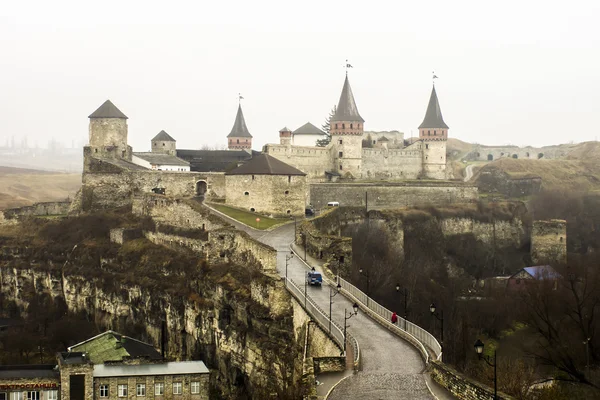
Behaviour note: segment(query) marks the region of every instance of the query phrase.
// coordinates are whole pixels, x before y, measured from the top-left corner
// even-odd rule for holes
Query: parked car
[[[315,214],[315,210],[312,208],[308,207],[306,208],[305,209],[305,216],[314,216]]]
[[[327,203],[327,207],[339,207],[339,202],[335,201],[333,202],[329,202]]]
[[[321,286],[322,284],[322,277],[321,273],[314,271],[309,271],[306,276],[306,280],[307,284],[312,285]]]

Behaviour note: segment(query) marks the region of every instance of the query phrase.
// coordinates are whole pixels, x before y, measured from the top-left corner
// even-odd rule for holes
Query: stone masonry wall
[[[337,201],[343,206],[365,207],[365,193],[368,193],[368,210],[374,209],[399,208],[420,205],[438,205],[475,202],[478,198],[478,191],[477,187],[450,182],[417,182],[370,184],[372,183],[316,183],[310,184],[310,203],[317,209],[322,209],[326,207],[328,202]]]
[[[493,389],[465,376],[449,366],[433,359],[430,364],[432,379],[439,384],[444,387],[459,400],[494,400],[494,393]],[[502,400],[513,400],[514,398],[499,391],[497,399]]]
[[[389,149],[380,148],[374,149],[364,148],[362,151],[362,179],[416,179],[421,175],[422,169],[422,153],[420,149]]]
[[[531,256],[532,260],[535,265],[560,263],[558,264],[565,264],[567,260],[567,233],[566,228],[567,222],[564,220],[533,221],[531,241]]]
[[[226,204],[237,208],[273,216],[287,216],[292,215],[303,216],[306,202],[306,176],[272,175],[226,175]]]
[[[266,144],[263,149],[264,152],[306,173],[308,178],[313,179],[324,179],[324,171],[331,170],[333,165],[331,151],[331,146],[325,147],[295,146],[291,146],[272,144]]]
[[[150,398],[163,397],[155,394],[155,383],[163,383],[163,388],[164,398],[171,398],[175,397],[179,400],[209,400],[209,374],[195,374],[193,375],[177,375],[155,376],[123,377],[100,378],[94,379],[94,393],[99,393],[100,385],[108,385],[109,392],[107,400],[127,399],[132,400],[138,399],[142,396],[137,396],[136,388],[138,384],[145,384],[145,397]],[[124,384],[128,386],[127,397],[118,397],[118,385]],[[178,395],[173,396],[173,382],[182,382],[182,392]],[[191,394],[191,382],[200,382],[200,389],[198,394]]]
[[[61,201],[57,202],[44,202],[36,203],[30,206],[8,209],[2,211],[4,218],[8,220],[13,219],[17,219],[18,217],[29,216],[63,215],[68,213],[71,203],[70,201]]]

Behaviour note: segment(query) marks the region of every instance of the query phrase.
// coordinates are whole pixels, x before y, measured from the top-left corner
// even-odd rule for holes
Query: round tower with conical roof
[[[246,150],[251,151],[252,145],[252,136],[249,131],[246,125],[244,116],[241,107],[240,103],[238,109],[236,117],[233,128],[227,137],[228,139],[228,150]]]
[[[280,144],[283,145],[291,145],[292,136],[292,132],[290,128],[284,127],[279,132],[280,140]]]
[[[359,114],[349,81],[346,75],[342,91],[336,111],[330,121],[330,134],[331,136],[333,164],[336,172],[343,177],[357,178],[361,176],[362,152],[362,141],[364,129],[364,120]]]
[[[151,152],[156,153],[168,154],[171,155],[176,156],[176,140],[163,130],[161,130],[151,141]]]
[[[110,100],[106,100],[100,107],[89,116],[90,121],[89,126],[89,146],[86,146],[87,150],[91,156],[98,158],[109,158],[131,160],[131,147],[127,145],[128,135],[127,116],[118,109]]]
[[[435,87],[434,84],[431,94],[425,117],[419,128],[419,137],[423,144],[423,175],[429,178],[436,179],[446,179],[446,148],[449,126],[444,122]]]

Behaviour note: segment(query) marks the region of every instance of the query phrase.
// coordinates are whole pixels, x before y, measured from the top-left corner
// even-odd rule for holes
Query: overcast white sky
[[[600,101],[600,1],[510,0],[493,2],[477,0],[429,1],[201,1],[5,1],[0,8],[0,146],[12,136],[45,145],[51,137],[70,145],[73,140],[87,142],[88,116],[108,98],[129,117],[129,142],[137,152],[149,150],[150,139],[163,128],[178,140],[178,148],[198,148],[204,145],[224,144],[235,118],[238,91],[242,93],[245,117],[257,150],[264,144],[278,142],[278,130],[285,125],[294,129],[308,121],[320,126],[333,105],[337,103],[343,82],[345,58],[351,63],[350,80],[366,130],[398,130],[415,133],[423,118],[431,88],[431,71],[440,77],[436,84],[445,121],[450,127],[450,137],[486,144],[543,145],[594,140],[600,135],[598,120]]]

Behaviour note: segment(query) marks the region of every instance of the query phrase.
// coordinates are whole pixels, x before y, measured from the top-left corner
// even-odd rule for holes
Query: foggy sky
[[[278,130],[284,126],[294,129],[309,121],[320,127],[332,106],[338,101],[344,78],[346,58],[354,66],[348,74],[366,130],[402,130],[408,138],[422,121],[431,89],[432,70],[439,76],[436,86],[445,122],[450,126],[449,137],[486,144],[544,145],[594,140],[600,135],[597,119],[600,105],[600,1],[581,1],[414,1],[199,1],[43,1],[4,2],[0,8],[0,147],[7,138],[28,136],[28,143],[44,145],[53,137],[69,146],[73,140],[88,143],[88,116],[108,98],[129,117],[129,143],[137,151],[149,151],[150,139],[163,129],[176,139],[178,148],[199,148],[203,145],[225,144],[236,114],[238,91],[243,95],[242,105],[255,148],[278,141]]]

